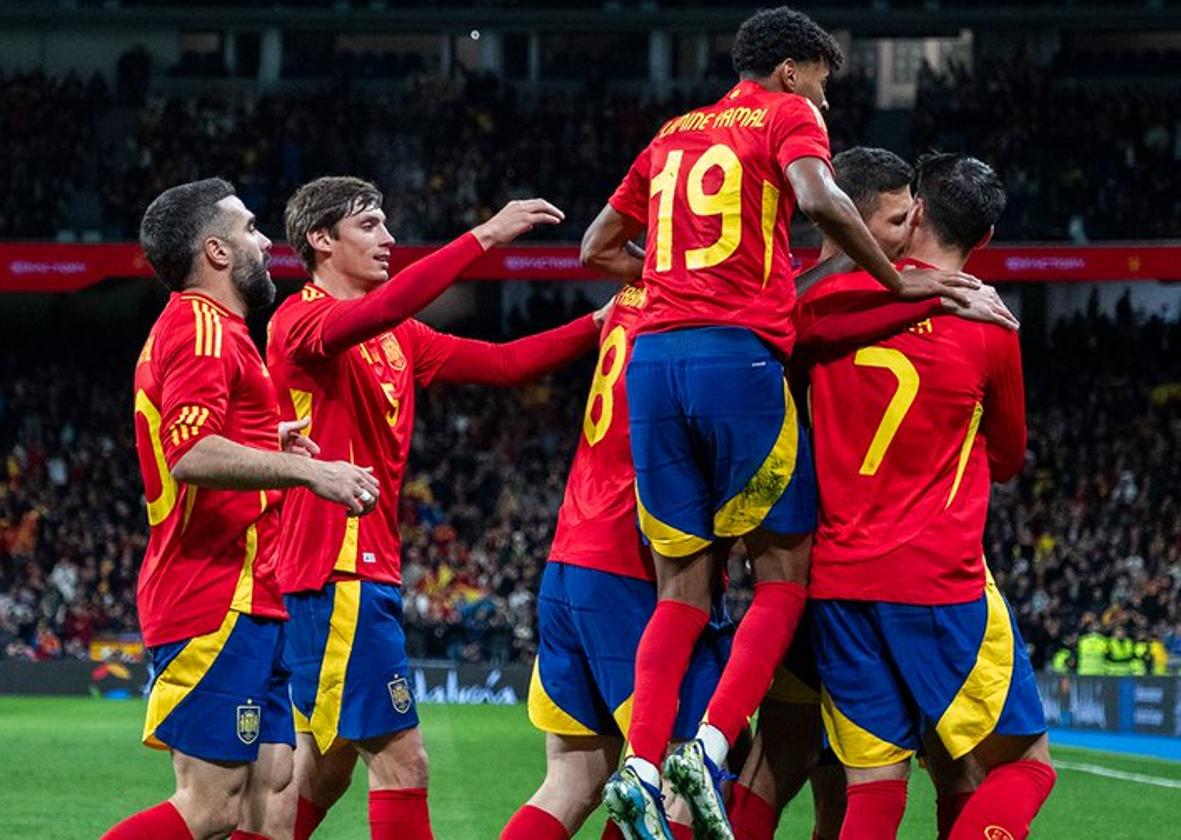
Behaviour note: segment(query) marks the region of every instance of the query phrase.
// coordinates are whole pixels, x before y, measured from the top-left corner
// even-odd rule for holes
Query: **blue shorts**
[[[831,745],[846,767],[879,767],[907,760],[920,749],[922,732],[932,727],[954,760],[966,755],[992,733],[1007,735],[1038,735],[1047,729],[1031,663],[1007,603],[990,578],[984,596],[965,604],[934,606],[840,600],[815,600],[810,603],[811,629],[823,689],[821,709]]]
[[[317,592],[302,592],[284,597],[290,617],[285,655],[292,672],[291,688],[296,730],[314,735],[321,754],[329,752],[339,739],[354,741],[382,736],[417,727],[419,722],[412,690],[402,622],[402,596],[398,585],[355,580],[334,583]]]
[[[143,738],[144,745],[160,749],[175,749],[184,754],[209,761],[244,763],[256,760],[261,743],[295,744],[288,685],[289,675],[282,658],[284,622],[230,611],[218,629],[205,635],[151,648],[150,689]]]
[[[808,533],[817,526],[817,494],[810,442],[796,410],[780,360],[750,331],[740,328],[701,328],[639,335],[626,371],[631,443],[637,478],[638,510],[641,530],[653,549],[665,557],[678,558],[697,553],[717,539],[739,537],[759,527],[780,534]]]
[[[528,709],[531,722],[540,730],[561,735],[602,735],[624,737],[630,727],[636,654],[642,633],[656,606],[655,586],[651,582],[562,563],[548,562],[544,571],[538,603],[539,647],[529,691]],[[678,741],[693,737],[728,658],[733,626],[720,602],[696,647],[681,688],[679,708],[673,734]]]

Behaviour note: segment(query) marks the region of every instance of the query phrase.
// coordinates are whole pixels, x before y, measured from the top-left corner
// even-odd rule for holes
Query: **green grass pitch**
[[[156,803],[172,792],[168,756],[138,746],[144,706],[140,701],[40,698],[0,698],[0,838],[37,838],[41,840],[92,840],[123,816]],[[435,833],[441,840],[480,840],[497,837],[504,822],[540,781],[544,766],[543,739],[527,722],[524,707],[424,706],[420,711],[432,766],[431,806]],[[1058,788],[1034,826],[1033,837],[1043,840],[1141,840],[1175,835],[1181,815],[1181,788],[1108,777],[1060,767]],[[1058,748],[1055,755],[1062,760],[1181,784],[1181,763]],[[363,840],[368,837],[364,776],[360,776],[317,833],[317,840]],[[911,784],[908,810],[901,838],[934,838],[933,797],[928,781],[916,774]],[[811,801],[806,792],[785,813],[777,838],[806,838],[811,830]],[[603,817],[596,814],[577,840],[598,838]]]

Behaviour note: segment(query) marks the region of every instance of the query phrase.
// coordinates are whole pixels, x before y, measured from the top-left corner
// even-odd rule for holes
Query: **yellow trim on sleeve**
[[[973,445],[976,437],[983,413],[983,408],[980,402],[975,402],[972,414],[961,449],[954,481],[945,508],[949,508],[955,498],[962,480]]]
[[[153,682],[148,702],[142,741],[146,746],[157,749],[169,749],[167,745],[155,737],[156,730],[201,681],[216,661],[236,625],[240,613],[231,610],[227,614],[219,628],[211,633],[192,638]]]
[[[783,384],[784,404],[784,417],[777,439],[763,463],[741,491],[724,504],[714,516],[714,532],[719,537],[738,537],[750,532],[762,523],[772,508],[782,497],[793,476],[797,460],[799,427],[796,407],[786,380]]]

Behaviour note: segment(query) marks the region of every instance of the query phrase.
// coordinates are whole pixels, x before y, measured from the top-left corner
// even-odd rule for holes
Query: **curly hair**
[[[845,58],[836,39],[806,15],[785,6],[776,8],[761,10],[744,22],[738,30],[732,48],[732,63],[736,72],[743,77],[764,77],[770,75],[778,65],[789,58],[799,62],[825,61],[832,72],[839,70]]]

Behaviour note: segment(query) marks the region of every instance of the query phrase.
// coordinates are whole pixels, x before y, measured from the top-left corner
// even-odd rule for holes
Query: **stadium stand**
[[[1060,651],[1061,667],[1077,668],[1077,638],[1094,624],[1112,673],[1124,672],[1122,646],[1107,640],[1125,636],[1148,674],[1181,663],[1181,365],[1181,325],[1135,315],[1125,303],[1113,319],[1094,312],[1057,325],[1046,343],[1025,342],[1030,434],[1028,462],[1019,479],[996,489],[985,548],[997,579],[1014,605],[1037,668],[1051,667]],[[412,459],[402,501],[408,647],[412,656],[479,662],[529,661],[534,652],[535,598],[583,407],[586,370],[577,368],[539,384],[513,391],[452,387],[429,390],[419,409]],[[0,656],[27,658],[87,657],[91,639],[135,629],[134,582],[147,537],[126,407],[131,401],[125,364],[86,371],[12,358],[0,390]],[[570,312],[539,288],[525,309],[509,320],[514,333],[561,322]],[[738,589],[731,605],[740,616],[750,591]],[[741,556],[734,557],[731,573],[742,577]]]

